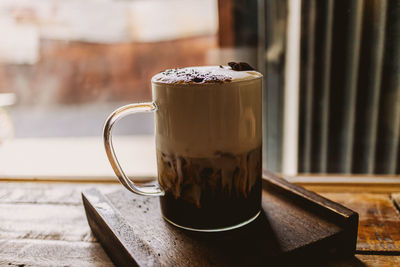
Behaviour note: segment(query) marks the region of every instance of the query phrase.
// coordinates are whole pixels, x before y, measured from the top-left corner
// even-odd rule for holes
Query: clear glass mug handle
[[[137,104],[130,104],[119,108],[112,113],[107,119],[104,126],[103,133],[103,139],[106,152],[109,161],[116,175],[121,183],[130,191],[137,194],[147,196],[160,196],[164,195],[164,191],[160,188],[159,184],[154,184],[146,186],[141,186],[137,185],[133,182],[127,177],[122,169],[116,156],[112,141],[112,130],[115,123],[122,118],[128,115],[137,113],[148,112],[153,112],[157,110],[157,106],[153,103],[139,103]]]

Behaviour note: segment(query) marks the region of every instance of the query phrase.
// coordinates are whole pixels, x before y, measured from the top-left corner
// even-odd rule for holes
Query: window
[[[184,66],[225,64],[230,61],[246,61],[264,74],[264,133],[263,152],[264,168],[289,175],[316,174],[366,174],[395,175],[400,173],[399,137],[400,129],[400,84],[400,38],[399,1],[360,1],[306,0],[302,1],[202,0],[156,0],[106,1],[81,0],[59,1],[55,0],[23,1],[0,1],[0,156],[0,177],[71,177],[109,179],[113,174],[103,150],[101,134],[104,121],[111,111],[124,104],[151,100],[150,78],[160,70]],[[130,116],[116,127],[116,148],[126,172],[143,177],[155,176],[155,169],[152,114]]]
[[[400,38],[399,1],[319,1],[307,0],[298,5],[298,1],[267,1],[265,19],[266,25],[266,85],[266,108],[265,155],[267,168],[274,171],[292,174],[323,174],[327,173],[340,174],[395,175],[400,173],[399,147],[400,103]],[[296,66],[295,75],[290,74]]]
[[[116,108],[124,104],[151,100],[151,89],[150,78],[163,69],[194,65],[219,64],[219,59],[214,56],[218,51],[218,4],[216,0],[197,1],[193,0],[107,1],[79,0],[66,1],[42,0],[38,1],[0,1],[0,141],[0,176],[5,177],[101,177],[113,177],[111,169],[108,165],[100,138],[105,119]],[[115,141],[122,162],[129,162],[131,157],[140,153],[148,162],[153,161],[153,117],[149,113],[128,118],[117,126],[116,133],[123,136]],[[143,165],[144,161],[136,166],[147,166],[141,171],[134,170],[140,176],[151,176],[153,163]],[[143,142],[150,146],[145,148],[140,146]],[[126,164],[129,172],[130,164]]]

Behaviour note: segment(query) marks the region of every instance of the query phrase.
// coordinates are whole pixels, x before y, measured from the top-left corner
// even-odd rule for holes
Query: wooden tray
[[[355,252],[359,214],[338,204],[286,181],[270,173],[266,173],[263,182],[262,214],[252,223],[240,229],[217,233],[200,233],[181,230],[162,220],[158,198],[137,196],[122,188],[116,192],[104,195],[95,188],[82,192],[83,201],[89,225],[97,238],[113,262],[118,266],[263,266],[272,262],[277,262],[281,265],[287,263],[319,263],[331,258],[351,257]]]

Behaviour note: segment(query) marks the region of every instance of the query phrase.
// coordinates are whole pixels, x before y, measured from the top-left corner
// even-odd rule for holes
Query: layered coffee
[[[156,139],[158,171],[158,180],[165,193],[160,199],[163,214],[166,219],[184,227],[195,229],[217,229],[231,227],[249,220],[259,214],[261,202],[261,149],[262,131],[261,127],[262,91],[262,75],[255,71],[249,70],[237,71],[227,66],[209,66],[167,70],[154,76],[152,80],[154,102],[157,106],[156,125]]]

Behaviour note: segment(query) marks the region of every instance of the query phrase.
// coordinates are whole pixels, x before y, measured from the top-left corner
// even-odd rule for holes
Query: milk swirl
[[[220,228],[231,226],[247,220],[259,213],[261,202],[261,177],[262,109],[262,75],[255,71],[236,71],[227,66],[209,66],[167,70],[152,77],[154,102],[157,107],[155,119],[156,125],[156,140],[159,183],[166,193],[160,200],[164,216],[177,224],[197,229]]]

